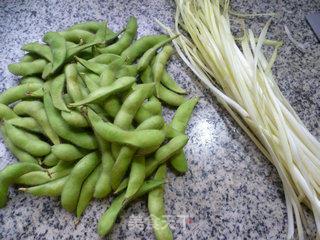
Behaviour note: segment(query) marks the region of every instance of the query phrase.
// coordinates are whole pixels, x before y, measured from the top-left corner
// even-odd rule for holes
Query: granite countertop
[[[287,227],[287,219],[284,195],[281,182],[276,170],[260,152],[226,112],[209,91],[205,89],[175,53],[168,64],[168,70],[177,82],[190,91],[189,97],[201,96],[186,131],[190,139],[185,150],[190,169],[186,175],[178,176],[171,172],[167,176],[173,181],[165,186],[165,207],[175,239],[286,239]],[[0,8],[0,92],[17,84],[17,78],[8,72],[7,65],[20,59],[23,55],[20,47],[28,42],[39,41],[46,32],[62,30],[73,24],[89,20],[108,21],[112,30],[121,30],[131,15],[136,16],[138,23],[138,37],[148,34],[158,34],[162,32],[152,18],[155,17],[168,26],[173,26],[174,1],[160,0],[122,1],[81,1],[1,0]],[[320,11],[319,1],[313,0],[301,1],[259,0],[255,1],[241,0],[231,3],[231,8],[240,12],[250,13],[257,12],[280,12],[269,29],[268,38],[283,41],[284,46],[280,48],[273,72],[283,93],[311,132],[320,140],[319,118],[320,114],[320,46],[305,19],[305,14]],[[63,210],[58,199],[33,196],[11,188],[6,208],[0,209],[0,239],[99,239],[96,228],[98,220],[110,203],[112,199],[95,200],[90,203],[79,224],[75,226],[76,216]],[[110,235],[110,239],[154,239],[152,228],[145,201],[140,201],[132,204],[121,214]],[[16,160],[6,148],[0,137],[0,169]],[[306,45],[307,53],[300,52],[290,41],[284,31],[284,24],[288,27],[296,40]],[[266,16],[247,20],[255,33],[259,33],[266,21]],[[174,110],[164,110],[167,122],[171,119]],[[272,53],[272,48],[266,47],[267,55]]]

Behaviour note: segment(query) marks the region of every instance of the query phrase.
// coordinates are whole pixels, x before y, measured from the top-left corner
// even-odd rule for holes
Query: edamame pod
[[[67,92],[69,95],[73,100],[74,101],[78,101],[82,100],[83,96],[83,95],[80,88],[78,80],[78,75],[76,67],[76,64],[69,64],[65,66],[64,71],[66,80],[66,84]]]
[[[110,144],[103,139],[99,136],[97,136],[98,144],[99,142],[99,147],[101,154],[101,161],[102,166],[101,173],[96,183],[93,196],[96,198],[103,198],[107,196],[111,191],[111,171],[114,164],[114,159],[110,151]]]
[[[21,59],[20,62],[31,62],[39,58],[39,56],[35,54],[31,53],[29,53],[25,54]]]
[[[63,94],[65,83],[65,74],[60,74],[52,80],[50,85],[49,88],[50,93],[52,97],[52,101],[54,106],[61,111],[70,112],[65,103],[63,98]]]
[[[44,134],[44,132],[40,125],[38,123],[34,118],[30,117],[15,117],[17,118],[13,118],[9,120],[8,119],[8,123],[12,124],[14,126],[22,128],[29,131],[37,133],[40,133]]]
[[[72,169],[73,169],[74,163],[71,162],[59,161],[59,163],[55,166],[45,170],[46,171],[40,171],[38,170],[26,173],[15,180],[15,183],[20,184],[31,186],[33,186],[40,185],[45,183],[50,182],[63,177],[69,175]]]
[[[129,76],[136,77],[138,73],[137,66],[135,65],[127,65],[123,66],[118,72],[117,71],[116,78],[120,78],[125,76]]]
[[[43,59],[37,59],[31,62],[25,62],[13,63],[8,65],[8,68],[11,73],[15,75],[20,75],[25,76],[34,74],[38,74],[42,73],[44,69],[47,64],[47,61]]]
[[[59,136],[57,135],[50,125],[49,121],[48,120],[46,112],[44,108],[44,104],[42,102],[38,101],[22,101],[15,105],[16,106],[12,109],[19,115],[23,115],[25,114],[30,116],[34,118],[39,124],[42,127],[43,131],[47,137],[51,140],[53,144],[59,144],[60,142]]]
[[[139,189],[143,183],[145,178],[145,157],[143,156],[137,156],[132,159],[131,167],[130,172],[128,186],[125,195],[124,199],[128,199],[132,197]]]
[[[57,165],[59,163],[60,159],[58,159],[52,152],[50,153],[46,156],[45,157],[42,162],[42,164],[49,167],[53,167]]]
[[[8,136],[5,128],[2,124],[0,127],[0,128],[4,141],[7,147],[15,156],[21,162],[26,162],[38,164],[38,160],[34,157],[28,153],[19,148],[15,146]]]
[[[34,83],[43,85],[44,83],[42,79],[38,77],[34,76],[27,76],[20,78],[19,81],[21,84]]]
[[[80,194],[79,199],[77,206],[76,213],[78,221],[79,221],[80,217],[87,206],[91,200],[93,196],[96,183],[101,173],[102,167],[102,166],[100,163],[95,169],[86,179],[83,183]]]
[[[51,148],[52,153],[59,159],[65,161],[73,161],[81,158],[85,156],[88,152],[88,151],[82,149],[78,149],[78,148],[71,144],[56,144],[58,145],[53,145]]]
[[[7,105],[13,103],[17,101],[25,98],[30,97],[30,94],[35,91],[42,88],[42,86],[41,84],[33,83],[29,83],[25,84],[19,85],[8,89],[0,95],[0,103]]]
[[[34,156],[43,156],[47,155],[50,151],[50,145],[47,143],[43,141],[34,139],[30,139],[30,137],[22,130],[15,127],[9,123],[5,123],[6,132],[11,141],[18,147]]]
[[[107,65],[105,64],[100,63],[91,61],[88,61],[78,57],[75,57],[76,60],[87,69],[88,69],[93,72],[99,75],[107,68]],[[80,67],[78,67],[78,70],[80,71],[83,69]]]
[[[119,54],[128,47],[134,38],[136,34],[137,30],[137,22],[135,17],[131,17],[128,22],[126,26],[125,31],[118,41],[115,43],[104,48],[99,48],[98,52],[99,51],[101,53],[108,53]]]
[[[98,29],[92,40],[87,43],[80,45],[67,49],[66,56],[66,60],[68,61],[72,59],[78,53],[83,50],[99,43],[105,42],[106,28],[107,23],[103,23]]]
[[[44,58],[50,62],[54,61],[53,60],[52,57],[52,53],[50,48],[49,46],[37,43],[30,43],[25,45],[20,49],[28,52],[36,54]]]
[[[148,209],[152,220],[154,232],[157,240],[173,240],[173,236],[165,217],[165,213],[163,199],[164,186],[163,185],[156,188],[149,192],[148,197]],[[164,180],[166,176],[166,164],[162,164],[158,169],[153,179],[156,180]]]
[[[106,99],[107,97],[117,93],[122,92],[130,88],[132,85],[136,80],[135,78],[131,77],[124,77],[119,79],[109,86],[103,87],[102,87],[91,93],[85,98],[83,100],[73,103],[69,104],[69,106],[74,107],[90,103],[95,103],[100,102]]]
[[[117,189],[126,172],[137,149],[135,147],[129,146],[123,146],[120,150],[118,155],[117,156],[115,164],[113,166],[111,173],[111,181],[112,189]],[[136,131],[150,129],[160,129],[164,122],[161,116],[156,116],[150,118],[146,120],[137,127]],[[161,143],[159,143],[160,144],[155,147],[158,148]]]
[[[42,167],[36,164],[32,163],[16,163],[5,167],[5,168],[0,171],[0,208],[4,207],[6,203],[7,197],[8,187],[20,176],[31,171],[41,171]]]
[[[146,177],[151,175],[156,169],[158,166],[164,163],[169,159],[176,154],[185,146],[188,141],[188,137],[184,135],[180,135],[172,139],[166,144],[159,148],[155,153],[154,157],[146,161]]]
[[[160,115],[161,117],[162,113],[162,107],[160,101],[154,96],[153,96],[149,98],[149,101],[144,104],[144,108],[152,114],[155,115]]]
[[[46,91],[44,95],[44,105],[48,118],[50,124],[53,129],[60,137],[65,139],[78,146],[87,149],[96,149],[97,147],[97,142],[94,136],[91,134],[87,132],[83,131],[77,131],[69,126],[61,116],[59,111],[53,106],[50,94]]]
[[[155,84],[157,97],[159,97],[159,85],[161,84],[161,80],[163,75],[163,71],[168,60],[172,54],[173,52],[173,48],[171,45],[167,44],[162,48],[162,50],[155,56],[154,60],[154,64],[153,62],[152,67],[153,76]]]
[[[176,35],[176,36],[166,39],[158,43],[151,48],[146,51],[139,60],[137,64],[138,66],[138,71],[140,72],[146,69],[155,55],[158,49],[166,44],[170,42],[174,39],[178,37],[180,35]]]
[[[94,34],[88,31],[83,30],[79,29],[73,29],[75,30],[62,31],[58,32],[60,35],[64,37],[66,41],[77,43],[78,43],[81,41],[85,42],[83,43],[88,43],[94,36]]]
[[[83,128],[87,127],[89,126],[88,122],[84,116],[78,111],[77,110],[73,110],[69,112],[61,112],[61,117],[70,125],[74,127]]]
[[[126,144],[137,147],[148,147],[160,145],[164,139],[164,132],[157,130],[149,130],[129,131],[123,130],[115,125],[108,122],[104,122],[99,115],[95,113],[90,109],[88,109],[88,117],[91,123],[94,130],[103,138],[108,141],[113,142],[119,143]]]
[[[147,178],[148,177],[156,170],[158,166],[164,163],[173,156],[179,152],[186,144],[188,140],[188,139],[185,135],[181,135],[172,139],[166,144],[160,147],[155,153],[154,157],[152,157],[146,160],[146,173],[145,177]],[[130,179],[126,178],[122,180],[122,181],[119,185],[115,191],[117,193],[121,191],[126,188],[129,180]]]
[[[153,91],[154,86],[153,82],[149,84],[140,84],[136,86],[136,90],[133,91],[126,99],[123,103],[121,107],[114,120],[114,124],[119,127],[126,130],[129,129],[133,119],[136,113],[142,104],[149,94]],[[118,79],[116,82],[119,81]]]
[[[98,165],[99,161],[98,153],[96,152],[92,152],[84,157],[75,165],[70,174],[67,181],[64,186],[61,195],[61,201],[62,207],[68,211],[72,212],[76,210],[77,205],[80,193],[81,187],[83,183],[87,177],[95,168]]]
[[[7,120],[15,118],[19,118],[19,116],[10,108],[8,106],[1,103],[0,104],[0,120],[4,119]]]
[[[163,85],[170,90],[179,94],[186,94],[187,92],[178,85],[168,73],[164,68],[163,71],[162,76],[160,80]]]
[[[50,73],[50,75],[54,74],[61,67],[65,60],[67,51],[66,48],[66,42],[65,40],[59,33],[55,32],[49,32],[45,34],[43,38],[43,42],[47,43],[50,47],[52,54],[52,65]]]
[[[98,233],[100,236],[104,236],[109,233],[113,226],[116,220],[118,215],[123,208],[132,200],[140,197],[147,193],[153,189],[160,186],[164,184],[164,181],[160,180],[150,180],[144,182],[138,192],[129,199],[127,199],[123,201],[125,194],[125,193],[120,194],[119,196],[115,198],[111,205],[108,209],[103,215],[100,219],[98,223]]]
[[[126,49],[121,53],[121,56],[126,59],[126,62],[130,64],[134,62],[138,56],[139,57],[141,55],[150,48],[154,46],[156,44],[165,40],[169,38],[169,36],[167,35],[148,35],[140,38],[134,42]]]
[[[159,94],[158,98],[168,104],[174,106],[179,106],[187,100],[183,97],[159,84],[158,88],[158,92]],[[146,68],[141,75],[141,79],[143,83],[148,83],[153,82],[153,76],[152,71],[150,66],[147,66]]]
[[[68,178],[68,176],[66,176],[61,178],[60,178],[50,182],[36,186],[31,187],[27,188],[19,188],[18,190],[27,192],[28,193],[39,196],[46,196],[55,197],[60,196],[63,188]]]
[[[104,24],[96,21],[88,21],[88,22],[76,24],[72,26],[67,30],[69,31],[76,30],[80,30],[87,31],[92,33],[96,33],[94,32],[98,31],[99,27],[102,27],[100,26]]]
[[[178,108],[175,114],[171,123],[171,127],[172,127],[177,130],[184,134],[187,124],[190,118],[194,108],[199,99],[200,98],[193,98],[180,105]],[[170,163],[173,167],[175,169],[180,172],[184,173],[188,170],[187,163],[183,150],[180,150],[176,155],[171,158]]]

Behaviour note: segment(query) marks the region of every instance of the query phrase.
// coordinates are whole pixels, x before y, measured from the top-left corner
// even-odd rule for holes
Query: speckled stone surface
[[[285,202],[281,182],[275,169],[262,155],[245,134],[175,54],[168,63],[168,70],[181,85],[190,91],[189,97],[202,96],[186,129],[190,140],[185,149],[190,171],[184,176],[178,176],[171,172],[167,175],[173,182],[165,186],[165,205],[175,239],[286,239],[287,225]],[[162,0],[120,1],[79,1],[1,0],[0,5],[0,93],[17,83],[17,78],[8,72],[7,65],[20,59],[23,55],[20,47],[27,42],[40,41],[45,32],[62,30],[73,24],[89,20],[109,20],[112,30],[120,30],[131,15],[136,16],[139,24],[138,37],[148,34],[157,34],[162,32],[152,19],[157,18],[167,25],[173,26],[174,2]],[[304,18],[307,13],[320,11],[320,5],[318,0],[297,1],[264,0],[252,1],[239,0],[231,3],[231,8],[240,12],[252,13],[257,12],[280,12],[269,29],[268,38],[283,41],[284,45],[279,51],[277,60],[273,71],[281,89],[310,131],[319,139],[320,135],[319,119],[320,113],[320,46]],[[98,220],[110,203],[111,199],[92,201],[86,210],[78,226],[75,226],[75,216],[62,209],[58,198],[46,198],[29,195],[10,188],[8,205],[0,211],[0,239],[99,239],[96,229]],[[108,238],[112,239],[154,239],[145,201],[132,203],[121,215]],[[1,137],[0,148],[0,169],[8,164],[16,161],[6,148]],[[300,52],[289,40],[284,31],[284,25],[288,26],[296,40],[306,45],[307,53]],[[266,21],[265,16],[246,21],[253,28],[255,33],[259,32]],[[172,116],[173,110],[164,110],[168,122]],[[266,48],[267,53],[272,53],[272,48]]]

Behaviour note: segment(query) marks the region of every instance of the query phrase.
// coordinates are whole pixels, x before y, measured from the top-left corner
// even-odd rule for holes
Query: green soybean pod
[[[65,79],[65,74],[61,74],[59,75],[53,79],[52,80],[49,89],[50,93],[52,97],[52,101],[54,106],[61,111],[70,112],[65,103],[63,97],[63,93],[65,85],[66,80]]]
[[[31,62],[39,58],[39,56],[35,54],[31,53],[29,53],[25,54],[21,59],[20,62]]]
[[[188,100],[188,99],[185,98],[172,91],[171,91],[160,84],[159,86],[158,84],[158,89],[159,99],[170,105],[175,106],[179,106]]]
[[[31,62],[22,62],[9,64],[8,67],[9,70],[12,74],[17,75],[28,76],[26,75],[38,74],[42,73],[44,69],[47,64],[47,61],[43,59],[38,59]]]
[[[173,235],[169,227],[165,217],[165,211],[164,207],[163,198],[164,186],[162,185],[150,191],[148,195],[148,209],[152,220],[154,232],[157,240],[171,240],[173,239]],[[153,180],[164,180],[166,176],[166,164],[162,164],[158,169],[154,176]]]
[[[57,144],[61,143],[59,137],[51,126],[48,119],[43,103],[39,101],[22,101],[15,105],[13,109],[17,114],[22,115],[26,114],[34,118],[39,124],[42,127],[43,131],[47,137],[51,140],[53,144]]]
[[[119,196],[115,198],[111,205],[108,209],[103,215],[100,219],[98,223],[98,233],[100,236],[104,236],[108,234],[112,228],[117,218],[117,217],[123,208],[132,200],[140,197],[144,195],[153,189],[160,186],[164,184],[164,181],[160,180],[150,180],[144,182],[138,192],[129,199],[126,199],[124,202],[125,193],[120,194]]]
[[[120,78],[126,76],[130,76],[134,77],[137,76],[138,72],[137,67],[137,65],[127,65],[123,66],[118,72],[117,71],[116,78]]]
[[[162,129],[162,130],[165,134],[166,138],[170,138],[170,139],[180,135],[182,134],[184,134],[179,131],[175,129],[171,126],[165,123]]]
[[[155,152],[154,157],[152,157],[148,159],[146,159],[145,163],[146,169],[146,173],[145,177],[147,178],[148,177],[156,170],[158,166],[164,163],[169,160],[169,159],[180,151],[186,144],[188,140],[188,138],[184,135],[180,135],[172,139],[166,144],[162,146]],[[122,180],[122,181],[119,185],[115,191],[115,193],[118,193],[127,187],[130,178],[126,178]]]
[[[20,176],[31,171],[38,171],[42,170],[42,167],[36,164],[32,163],[17,163],[6,166],[4,169],[3,168],[0,172],[0,208],[4,207],[6,203],[7,199],[7,197],[8,187]]]
[[[20,84],[21,84],[34,83],[43,85],[44,83],[44,82],[41,78],[34,76],[26,76],[19,79]]]
[[[136,113],[142,104],[149,94],[153,91],[154,86],[153,82],[148,84],[142,84],[138,85],[134,91],[129,95],[123,103],[121,107],[114,120],[114,124],[119,127],[126,130],[129,129],[133,119]]]
[[[0,96],[0,103],[7,105],[13,103],[17,101],[25,98],[30,97],[31,92],[33,92],[37,90],[42,88],[42,86],[41,84],[33,83],[29,83],[25,84],[12,87],[3,92]]]
[[[184,133],[188,122],[190,118],[194,108],[199,99],[200,98],[193,98],[180,105],[178,108],[176,112],[170,125],[175,129],[181,132],[182,133]],[[188,170],[187,163],[183,150],[180,150],[176,155],[171,158],[170,163],[174,169],[175,169],[180,172],[184,173]]]
[[[155,170],[158,166],[164,163],[169,159],[176,154],[185,146],[188,141],[188,137],[184,135],[181,135],[171,139],[168,143],[159,148],[155,153],[154,157],[146,161],[146,176],[150,176]]]
[[[30,117],[19,117],[15,118],[8,120],[8,123],[12,124],[12,125],[23,129],[26,130],[37,133],[41,133],[44,134],[44,132],[42,128],[39,124],[34,118]]]
[[[128,169],[132,159],[137,149],[135,147],[129,146],[123,146],[120,150],[112,169],[111,174],[111,183],[113,190],[117,189],[120,183]],[[149,118],[142,123],[136,128],[136,131],[150,129],[160,129],[165,121],[159,116]],[[158,144],[156,147],[158,148]],[[160,142],[159,145],[161,144]]]
[[[93,56],[92,51],[92,47],[84,47],[80,48],[80,45],[81,47],[83,43],[81,42],[77,44],[76,44],[72,42],[68,42],[67,40],[66,44],[67,50],[67,57],[66,62],[69,62],[73,60],[73,56],[72,58],[71,55],[74,54],[78,56],[87,60],[87,59],[91,59]]]
[[[194,108],[199,99],[199,97],[195,98],[193,98],[180,105],[176,111],[174,116],[170,125],[177,130],[183,133],[185,132],[186,127],[188,123]]]
[[[121,56],[126,59],[126,62],[130,64],[134,62],[138,56],[139,57],[141,55],[150,48],[154,46],[156,44],[165,40],[169,38],[169,36],[167,35],[148,35],[140,38],[134,42],[127,48],[121,53]]]
[[[114,159],[110,151],[110,143],[107,142],[99,136],[97,134],[97,139],[99,144],[99,148],[101,153],[101,162],[102,166],[101,173],[96,183],[93,196],[96,198],[103,198],[107,196],[111,191],[111,171],[114,164]]]
[[[43,42],[47,43],[50,47],[52,54],[52,66],[50,74],[54,74],[63,64],[65,60],[67,51],[66,48],[66,41],[59,33],[55,32],[49,32],[45,34],[43,38]]]
[[[27,188],[20,188],[17,190],[23,191],[29,193],[33,195],[42,196],[56,197],[61,195],[62,190],[68,178],[68,176],[66,176],[61,178],[60,178],[50,182],[36,186],[31,187]]]
[[[85,60],[76,56],[75,58],[78,62],[79,63],[87,69],[99,75],[107,68],[107,65],[105,64],[100,63],[96,62],[90,61]],[[78,69],[79,71],[84,70],[80,67],[78,67]]]
[[[94,32],[98,31],[99,27],[102,27],[100,26],[104,24],[103,23],[95,21],[88,21],[88,22],[76,24],[70,27],[69,27],[68,31],[76,30],[80,30],[87,31],[92,33],[96,33]]]
[[[50,62],[54,61],[53,60],[53,58],[51,50],[49,46],[37,43],[29,43],[25,45],[20,49],[28,52],[36,54],[44,58]]]
[[[139,189],[143,183],[145,178],[145,157],[143,156],[137,156],[133,158],[131,165],[131,170],[130,170],[128,186],[126,191],[124,199],[128,199],[132,197]]]
[[[94,130],[103,138],[107,141],[114,142],[122,144],[126,144],[137,147],[147,147],[156,146],[162,143],[164,139],[164,133],[159,130],[145,130],[133,131],[123,130],[115,125],[108,122],[104,122],[100,116],[95,113],[90,109],[88,109],[88,117],[91,123]]]
[[[179,94],[187,94],[187,91],[186,91],[179,86],[172,78],[164,68],[163,71],[162,76],[160,80],[163,85],[170,90],[175,92]]]
[[[125,60],[126,59],[124,59],[120,56],[116,54],[107,53],[105,54],[101,54],[87,61],[92,62],[99,63],[107,65],[113,62],[114,61],[119,60],[117,61],[122,61],[124,64]]]
[[[35,186],[43,184],[48,182],[55,181],[55,180],[66,176],[69,175],[75,164],[71,162],[59,161],[57,165],[48,169],[40,171],[40,170],[29,172],[21,176],[15,180],[15,183],[20,184],[31,186]]]
[[[80,131],[76,130],[69,126],[61,116],[60,112],[53,106],[51,98],[50,93],[46,91],[44,94],[44,105],[48,118],[50,124],[53,129],[60,137],[65,139],[78,146],[87,149],[96,149],[97,147],[97,142],[95,138],[92,134],[85,131]]]
[[[110,116],[114,118],[117,114],[119,111],[121,107],[121,103],[118,97],[116,96],[111,96],[105,100],[103,104],[103,106],[105,110]],[[100,86],[107,86],[111,85],[114,81],[115,77],[115,71],[110,69],[112,68],[108,64],[108,68],[100,75],[100,82],[99,80]]]
[[[50,149],[51,149],[49,144],[43,141],[34,139],[30,139],[30,137],[22,130],[17,128],[10,124],[6,122],[5,124],[6,132],[11,141],[18,147],[34,156],[43,156],[47,155],[50,151]]]
[[[75,30],[62,31],[58,32],[61,36],[65,38],[65,40],[71,42],[75,43],[79,43],[81,41],[85,42],[83,43],[88,43],[94,36],[94,34],[88,31],[79,29],[73,29]]]
[[[171,38],[166,39],[158,43],[151,48],[146,51],[139,60],[137,64],[138,66],[138,71],[140,72],[146,69],[147,67],[151,62],[151,61],[156,54],[157,50],[166,44],[170,42],[174,39],[178,37],[180,35],[177,35]]]
[[[66,56],[66,60],[68,61],[72,60],[75,55],[82,51],[99,43],[101,43],[105,41],[106,29],[106,23],[105,23],[101,25],[94,36],[92,40],[91,40],[87,43],[73,47],[67,49]]]
[[[77,101],[74,103],[69,104],[69,106],[74,107],[90,103],[97,103],[102,101],[106,99],[110,96],[126,90],[129,89],[136,80],[134,77],[124,77],[119,79],[109,86],[103,87],[102,87],[91,93],[85,98],[83,100]]]
[[[38,164],[38,160],[34,157],[28,153],[17,147],[14,144],[10,139],[7,134],[4,125],[1,125],[0,128],[4,141],[7,147],[14,155],[20,162],[26,162]]]
[[[89,126],[88,122],[84,116],[78,111],[77,110],[73,110],[69,112],[61,112],[61,115],[64,120],[70,125],[74,127],[80,128],[84,128]]]
[[[62,207],[68,211],[72,212],[76,210],[77,205],[82,185],[85,180],[89,175],[95,168],[99,163],[99,159],[98,154],[97,152],[92,152],[84,157],[75,165],[70,174],[67,181],[64,186],[61,195],[61,201]]]
[[[167,44],[166,44],[159,53],[155,56],[154,61],[154,62],[152,65],[152,70],[155,84],[157,97],[159,97],[159,85],[161,84],[161,80],[163,75],[163,71],[168,60],[172,54],[173,52],[173,48],[171,45]]]
[[[66,84],[67,92],[69,95],[73,100],[74,101],[80,101],[83,97],[78,81],[78,75],[77,71],[76,66],[75,64],[69,64],[65,66],[64,71],[66,80]]]
[[[88,152],[87,150],[77,148],[77,147],[71,144],[68,144],[65,143],[61,144],[53,145],[51,148],[52,153],[59,159],[65,161],[73,161],[81,158],[85,156]]]
[[[10,108],[6,105],[1,103],[0,104],[0,120],[4,119],[7,120],[15,118],[16,118],[20,117]]]
[[[144,104],[144,108],[152,114],[155,115],[162,115],[162,107],[160,101],[154,96],[153,96],[149,98],[149,101]]]
[[[42,162],[42,164],[49,167],[53,167],[57,165],[59,163],[60,159],[58,159],[52,152],[50,153],[46,156],[45,157]]]
[[[128,47],[134,38],[136,34],[137,30],[137,22],[135,17],[131,17],[128,22],[126,26],[125,31],[118,41],[115,43],[104,48],[100,48],[99,51],[101,53],[108,53],[119,54]]]
[[[95,169],[86,179],[83,183],[80,194],[77,206],[76,213],[78,221],[79,221],[80,217],[87,206],[91,200],[93,196],[95,188],[95,186],[100,175],[101,174],[102,166],[100,163]]]

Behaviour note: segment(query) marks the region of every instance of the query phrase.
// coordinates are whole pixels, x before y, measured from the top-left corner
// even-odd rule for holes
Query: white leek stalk
[[[309,132],[280,91],[272,75],[271,68],[276,56],[277,49],[281,44],[272,42],[276,50],[268,63],[261,49],[262,45],[268,41],[265,37],[271,21],[271,18],[262,31],[258,40],[254,36],[251,30],[246,31],[240,43],[242,51],[238,46],[231,32],[228,11],[229,1],[225,1],[224,6],[220,7],[219,0],[176,0],[175,33],[157,21],[161,27],[171,35],[182,34],[173,42],[178,53],[183,60],[207,87],[211,89],[213,93],[226,109],[264,154],[275,166],[283,183],[288,215],[288,239],[293,239],[295,230],[294,223],[296,223],[299,239],[304,239],[304,231],[309,232],[301,204],[302,202],[309,207],[313,213],[316,225],[318,238],[320,230],[320,143]],[[186,32],[189,36],[182,35]],[[180,32],[180,26],[184,30]]]

